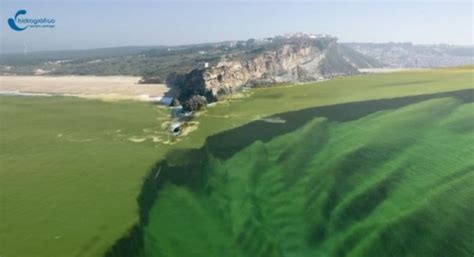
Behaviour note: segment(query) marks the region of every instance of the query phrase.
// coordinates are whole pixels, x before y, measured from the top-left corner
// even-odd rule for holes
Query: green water
[[[172,248],[187,249],[215,249],[222,246],[233,251],[219,256],[233,255],[250,256],[257,255],[246,252],[247,246],[237,243],[238,233],[225,230],[233,221],[216,221],[225,214],[210,209],[215,203],[208,198],[211,175],[220,173],[209,168],[214,163],[227,163],[257,142],[270,145],[279,137],[295,133],[314,119],[325,118],[331,135],[326,139],[342,145],[324,144],[324,149],[333,149],[335,155],[343,154],[350,141],[334,141],[340,130],[336,127],[361,121],[379,111],[391,112],[434,98],[455,98],[462,103],[472,102],[473,67],[403,72],[349,77],[302,85],[292,85],[255,89],[245,92],[245,97],[235,97],[211,107],[196,118],[199,128],[172,145],[166,143],[168,135],[164,122],[169,120],[169,111],[164,108],[136,102],[104,102],[68,97],[34,97],[0,96],[0,257],[25,257],[102,256],[108,251],[108,255],[137,256],[145,251],[150,256],[158,255],[158,247],[169,256],[177,256]],[[209,215],[208,225],[193,212],[189,212],[191,227],[199,227],[212,243],[186,242],[196,237],[186,235],[185,230],[173,232],[175,228],[156,223],[157,206],[171,200],[160,196],[168,191],[166,184],[200,198],[195,203]],[[424,159],[412,158],[414,163],[427,163],[452,150],[439,145],[449,145],[460,138],[451,133],[439,138],[433,136],[429,141],[439,148],[435,154],[428,153]],[[304,243],[312,246],[309,256],[316,255],[313,251],[331,251],[336,240],[332,233],[327,232],[324,239],[315,240],[317,232]],[[472,131],[474,114],[466,112],[450,131]],[[445,220],[444,212],[458,213],[457,209],[444,207],[447,203],[456,205],[465,200],[453,201],[455,193],[450,193],[436,212],[440,219]],[[403,133],[410,127],[408,123],[396,128],[387,124],[379,133]],[[456,229],[453,236],[446,236],[442,240],[456,239],[471,218],[467,217]],[[463,166],[464,157],[452,156],[442,165]],[[160,243],[170,238],[150,243],[159,234],[169,234],[173,242],[170,246]],[[287,123],[269,123],[258,120],[273,114]],[[419,245],[425,234],[410,236],[398,235],[405,240],[412,240]],[[364,129],[383,124],[365,122],[354,128]],[[167,221],[178,226],[185,217],[177,216]],[[434,118],[456,119],[453,111]],[[463,147],[468,151],[473,141],[464,139]],[[210,233],[213,227],[223,231],[223,235]],[[182,211],[183,202],[176,202],[176,212]],[[374,135],[359,133],[360,141]],[[157,179],[152,179],[161,166],[161,172]],[[284,251],[285,257],[299,253]],[[312,230],[308,223],[303,223],[306,230]],[[159,214],[171,216],[172,210]],[[281,248],[282,244],[275,242],[275,248]],[[314,156],[319,156],[322,152],[318,149]],[[265,227],[273,235],[278,233]],[[209,206],[202,205],[205,198]],[[471,174],[471,170],[466,168],[466,174]],[[284,241],[294,240],[287,236]],[[199,255],[193,251],[189,256]]]
[[[102,256],[105,250],[136,222],[136,198],[141,186],[143,174],[150,169],[156,158],[163,150],[150,140],[140,143],[129,141],[130,137],[145,137],[158,129],[160,124],[157,120],[160,116],[165,118],[167,113],[160,115],[159,110],[148,104],[131,102],[107,103],[68,97],[24,97],[0,96],[0,257],[52,257],[75,256]]]
[[[185,153],[174,153],[180,158],[188,158],[188,163],[178,167],[164,162],[158,164],[146,182],[140,200],[142,208],[142,223],[136,226],[134,232],[109,251],[109,256],[230,256],[282,256],[295,257],[318,256],[418,256],[471,256],[474,251],[474,128],[473,124],[474,104],[452,97],[437,98],[404,104],[397,108],[378,110],[344,119],[334,113],[302,119],[301,112],[291,113],[286,124],[259,123],[250,125],[258,136],[241,136],[255,139],[252,143],[238,150],[234,146],[232,153],[223,153],[215,149],[225,149],[226,144],[235,146],[225,134],[213,137],[222,143],[222,148],[212,144],[212,138],[202,149]],[[277,135],[267,136],[278,127],[291,127],[288,122],[302,123],[297,129]],[[352,108],[380,108],[372,103],[362,103]],[[241,128],[229,133],[234,137],[236,133],[249,133],[249,129]],[[358,111],[341,108],[349,113]]]

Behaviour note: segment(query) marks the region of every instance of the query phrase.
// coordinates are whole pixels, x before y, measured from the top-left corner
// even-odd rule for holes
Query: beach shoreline
[[[72,96],[84,98],[107,100],[123,100],[154,101],[162,97],[170,90],[165,84],[138,84],[140,77],[128,76],[14,76],[8,75],[6,76],[0,76],[0,94],[5,95],[53,96]]]

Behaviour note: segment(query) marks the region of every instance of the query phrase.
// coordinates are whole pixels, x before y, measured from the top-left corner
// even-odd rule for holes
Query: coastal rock
[[[240,90],[244,87],[253,87],[277,83],[316,81],[338,76],[354,75],[359,73],[357,65],[352,62],[354,52],[347,56],[347,49],[343,49],[337,42],[337,38],[328,36],[318,37],[301,36],[297,37],[274,38],[259,42],[253,42],[246,46],[245,50],[222,56],[220,61],[214,65],[197,68],[184,75],[184,79],[180,86],[181,91],[180,100],[190,99],[194,95],[201,95],[206,97],[209,103]]]

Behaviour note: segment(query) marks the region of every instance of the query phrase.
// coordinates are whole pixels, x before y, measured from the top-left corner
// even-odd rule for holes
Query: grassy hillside
[[[392,98],[457,91],[456,98],[462,95],[473,98],[465,90],[473,87],[473,72],[472,68],[384,74],[338,79],[315,84],[282,86],[245,92],[246,96],[219,103],[195,119],[199,128],[173,145],[164,144],[168,137],[162,126],[168,115],[167,110],[143,103],[129,102],[109,103],[65,97],[22,97],[0,96],[0,216],[0,254],[4,257],[31,257],[102,256],[140,218],[152,217],[158,214],[143,207],[143,198],[137,204],[137,197],[146,186],[142,186],[143,179],[157,162],[166,158],[168,164],[182,165],[192,160],[187,154],[189,148],[201,148],[208,137],[227,131],[235,140],[207,140],[210,155],[218,157],[217,163],[230,163],[228,154],[219,145],[230,151],[241,152],[244,157],[244,148],[253,149],[252,143],[257,139],[267,143],[256,143],[272,149],[277,136],[302,128],[306,120],[290,114],[282,118],[287,123],[272,123],[256,121],[270,115],[306,109],[304,117],[324,117],[328,109],[344,115],[319,123],[327,125],[333,142],[347,142],[336,136],[365,128],[369,123],[356,126],[356,120],[382,109],[395,114],[399,102],[388,100]],[[415,135],[425,135],[422,129],[434,135],[451,124],[466,124],[464,130],[470,130],[470,123],[461,101],[451,99],[452,104],[440,104],[440,108],[452,106],[452,112],[440,112],[439,123],[433,131],[425,127],[413,128]],[[471,139],[458,126],[459,135],[453,131],[446,134],[437,141],[423,142],[434,146]],[[450,93],[442,95],[408,98],[402,105],[412,104],[432,98],[453,97]],[[256,127],[241,127],[248,130],[244,134],[257,136],[236,139],[232,133],[242,134],[234,129],[247,124],[261,124]],[[365,100],[380,107],[370,105],[361,112],[353,106]],[[338,152],[336,146],[325,145],[323,149],[330,149],[342,159],[348,152]],[[169,185],[187,193],[194,202],[194,189]],[[347,137],[361,140],[368,136],[361,133]],[[153,236],[155,220],[145,227]],[[214,212],[210,212],[209,227],[215,226]],[[411,127],[410,122],[402,120],[398,128]],[[321,241],[329,250],[335,249],[331,242]],[[216,244],[233,234],[223,234]],[[147,249],[155,253],[154,246],[147,243]],[[265,129],[269,123],[282,126]],[[369,131],[382,133],[381,127]],[[233,245],[237,255],[241,246]],[[209,210],[203,206],[203,214],[208,215]],[[348,148],[356,147],[349,139]],[[193,219],[206,220],[193,215]],[[154,198],[144,199],[152,203]],[[461,191],[459,200],[465,196]]]

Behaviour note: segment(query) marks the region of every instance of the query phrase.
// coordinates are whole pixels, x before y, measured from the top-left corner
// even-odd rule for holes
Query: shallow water
[[[175,151],[165,161],[158,163],[144,182],[139,200],[140,222],[108,251],[107,256],[392,256],[467,256],[474,251],[474,222],[472,218],[474,195],[474,163],[471,158],[474,153],[473,140],[473,90],[464,90],[457,92],[353,103],[315,108],[275,115],[286,123],[271,123],[259,120],[233,130],[223,132],[208,139],[202,149]]]

